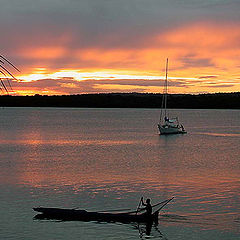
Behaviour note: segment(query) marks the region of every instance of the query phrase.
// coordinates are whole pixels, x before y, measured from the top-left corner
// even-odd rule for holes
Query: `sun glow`
[[[135,80],[139,79],[140,80],[154,80],[165,79],[165,77],[164,73],[161,75],[154,75],[154,71],[153,73],[147,73],[139,71],[140,72],[134,71],[120,70],[116,72],[117,71],[111,70],[77,70],[73,70],[67,69],[52,73],[44,73],[45,68],[42,73],[40,71],[36,71],[32,74],[19,76],[19,79],[21,79],[21,81],[29,82],[44,79],[51,79],[72,78],[78,81],[90,79],[100,80],[103,79],[120,79],[125,80],[130,79]],[[190,77],[188,77],[184,79],[193,80],[197,80],[197,78]],[[176,79],[176,77],[169,77],[169,79]]]

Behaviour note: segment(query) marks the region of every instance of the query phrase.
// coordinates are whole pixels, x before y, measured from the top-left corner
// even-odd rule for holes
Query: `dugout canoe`
[[[152,214],[150,216],[145,214],[127,213],[129,212],[123,213],[118,213],[96,212],[90,212],[85,210],[69,209],[54,208],[50,208],[36,207],[38,208],[33,208],[34,211],[42,213],[35,216],[36,219],[54,219],[66,221],[72,220],[89,221],[96,221],[117,222],[158,222],[158,217],[159,211],[156,211]]]

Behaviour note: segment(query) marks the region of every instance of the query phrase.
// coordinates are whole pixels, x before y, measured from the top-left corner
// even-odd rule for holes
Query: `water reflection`
[[[0,139],[0,144],[7,144],[5,145],[11,144],[26,145],[30,145],[27,147],[32,147],[32,145],[36,145],[42,146],[46,145],[61,146],[67,145],[70,146],[74,146],[79,145],[77,146],[86,145],[97,145],[104,146],[123,145],[135,144],[138,142],[137,141],[117,140],[106,140],[102,139],[96,140],[80,140],[52,139],[42,139],[35,133],[33,134],[27,134],[27,137],[23,139],[13,140],[8,140]]]
[[[239,128],[230,126],[239,126],[240,111],[225,111],[185,110],[182,116],[189,131],[188,135],[165,136],[159,136],[155,125],[158,118],[158,110],[130,109],[34,109],[5,109],[0,119],[0,183],[7,190],[11,185],[14,189],[23,188],[27,190],[21,195],[18,191],[12,191],[12,195],[4,201],[5,204],[16,196],[23,199],[24,204],[26,196],[30,198],[25,212],[29,212],[29,206],[40,205],[71,208],[80,207],[86,209],[131,208],[136,208],[136,200],[143,196],[149,196],[155,202],[175,196],[175,201],[164,210],[160,218],[165,226],[197,226],[201,229],[209,229],[218,231],[239,231],[239,166]],[[12,209],[20,209],[19,206],[12,206]],[[148,230],[144,229],[144,237]],[[28,218],[32,216],[30,212]]]
[[[124,222],[126,223],[122,222],[120,223],[123,224],[126,226],[128,225],[132,227],[130,228],[138,231],[139,240],[140,239],[150,239],[148,238],[157,239],[162,239],[167,240],[166,236],[159,230],[159,226],[158,222],[150,222],[142,223]],[[44,221],[49,221],[49,223],[60,222],[75,221],[73,220],[69,220],[63,219],[65,220],[57,219],[53,219],[48,217],[43,214],[37,214],[33,219],[33,220]],[[101,221],[91,221],[91,224],[97,224],[102,223]],[[118,225],[119,223],[117,222],[109,221],[109,223]],[[81,220],[83,221],[90,222],[87,220]]]
[[[209,132],[205,132],[203,133],[197,133],[199,134],[211,136],[228,137],[240,137],[240,134],[238,133],[223,133]]]
[[[167,239],[162,233],[159,229],[159,224],[157,223],[148,223],[144,224],[139,224],[136,226],[136,230],[137,228],[139,232],[139,238],[142,239],[147,239],[151,238],[154,239],[158,239],[167,240]]]

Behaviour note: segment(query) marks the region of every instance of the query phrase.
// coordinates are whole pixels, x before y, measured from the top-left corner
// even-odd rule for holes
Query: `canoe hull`
[[[95,221],[116,222],[157,222],[158,220],[158,212],[155,213],[149,216],[145,214],[138,215],[134,214],[124,213],[108,213],[94,212],[90,212],[83,210],[70,209],[48,208],[44,208],[41,207],[37,208],[33,208],[33,210],[41,213],[43,214],[39,214],[34,218],[41,219],[54,219],[67,221],[71,220],[88,221]]]

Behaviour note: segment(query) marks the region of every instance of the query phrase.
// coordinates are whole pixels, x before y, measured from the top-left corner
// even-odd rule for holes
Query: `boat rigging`
[[[168,59],[167,57],[166,66],[166,74],[165,79],[164,90],[163,95],[161,108],[160,117],[158,125],[158,130],[159,128],[160,135],[175,134],[183,134],[187,133],[185,129],[182,124],[179,123],[178,117],[170,118],[167,110],[167,104],[168,86]]]

